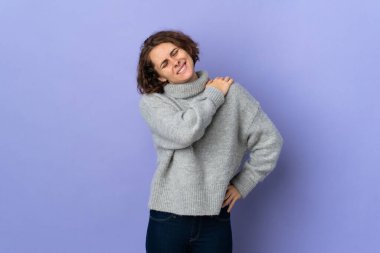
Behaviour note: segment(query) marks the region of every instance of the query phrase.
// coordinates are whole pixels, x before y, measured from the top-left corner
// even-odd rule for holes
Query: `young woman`
[[[232,235],[230,217],[230,211],[238,199],[245,198],[258,182],[262,181],[275,167],[282,147],[283,139],[279,132],[261,108],[259,103],[245,88],[228,77],[218,77],[210,80],[207,71],[195,71],[194,67],[199,58],[198,45],[190,37],[179,31],[160,31],[147,38],[142,45],[139,60],[137,82],[139,91],[142,95],[139,104],[140,112],[150,129],[157,153],[157,166],[152,180],[149,204],[150,214],[146,237],[146,252],[151,253],[232,253]],[[249,151],[249,158],[238,171],[241,162],[246,151]]]

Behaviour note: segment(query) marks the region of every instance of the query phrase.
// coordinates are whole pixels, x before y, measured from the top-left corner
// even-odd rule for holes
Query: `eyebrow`
[[[176,47],[172,49],[170,53],[170,56],[172,56],[174,51],[178,48]],[[166,60],[167,62],[167,59],[165,59],[165,61],[164,59],[160,65],[160,68],[162,68],[162,64],[163,65]]]

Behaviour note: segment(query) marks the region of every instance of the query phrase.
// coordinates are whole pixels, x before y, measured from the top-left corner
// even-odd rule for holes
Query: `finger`
[[[230,212],[234,205],[236,201],[236,199],[234,199],[230,204],[228,209],[227,212]]]
[[[228,201],[224,201],[222,205],[222,209],[223,208],[228,205],[229,205],[229,202]]]
[[[231,197],[232,195],[230,192],[228,195],[227,193],[224,199],[225,200]]]
[[[223,205],[223,207],[229,205],[231,202],[232,198],[227,198],[229,199],[224,200]]]

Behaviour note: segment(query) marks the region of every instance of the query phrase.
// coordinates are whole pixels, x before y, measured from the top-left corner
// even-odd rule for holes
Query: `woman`
[[[157,167],[151,183],[151,192],[149,202],[150,215],[146,238],[146,249],[148,253],[183,253],[187,252],[228,253],[232,252],[232,235],[230,219],[230,211],[238,199],[245,198],[258,182],[262,181],[275,167],[281,150],[283,140],[279,132],[261,108],[259,103],[245,88],[228,77],[209,79],[207,71],[195,71],[194,67],[199,58],[198,45],[190,37],[179,31],[160,31],[147,38],[142,45],[138,66],[138,90],[142,94],[139,105],[142,116],[150,128],[157,153]],[[238,169],[246,151],[250,152],[249,157],[239,173]]]

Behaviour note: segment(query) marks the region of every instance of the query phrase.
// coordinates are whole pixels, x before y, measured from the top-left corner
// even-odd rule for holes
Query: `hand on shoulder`
[[[222,91],[224,95],[226,95],[230,87],[233,83],[234,82],[233,79],[228,76],[224,77],[217,77],[213,79],[209,79],[207,83],[206,82],[206,87],[211,86],[216,88]]]

